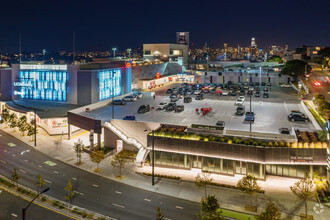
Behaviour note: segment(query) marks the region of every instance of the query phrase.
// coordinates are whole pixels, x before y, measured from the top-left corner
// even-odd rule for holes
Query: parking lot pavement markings
[[[57,164],[51,161],[45,161],[44,163],[50,166],[56,166]]]
[[[15,147],[17,145],[11,142],[6,144],[10,147]]]

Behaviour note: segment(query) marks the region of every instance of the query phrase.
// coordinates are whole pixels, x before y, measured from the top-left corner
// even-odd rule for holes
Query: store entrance
[[[247,163],[243,161],[237,161],[235,162],[236,170],[235,168],[236,172],[235,173],[237,174],[241,174],[246,175],[247,165]]]
[[[200,156],[193,156],[192,156],[193,158],[192,162],[193,160],[192,167],[195,168],[200,168],[201,170],[202,166],[202,157]]]

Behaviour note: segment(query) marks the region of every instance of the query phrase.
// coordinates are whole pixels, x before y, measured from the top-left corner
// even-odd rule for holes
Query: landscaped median
[[[96,220],[113,220],[113,218],[106,216],[101,215],[85,209],[80,207],[74,206],[66,202],[61,201],[47,195],[41,195],[38,199],[34,201],[35,204],[46,207],[51,210],[73,219],[79,219],[84,218]],[[38,195],[38,192],[29,188],[13,182],[0,174],[0,188],[12,194],[20,197],[30,202],[34,197]]]

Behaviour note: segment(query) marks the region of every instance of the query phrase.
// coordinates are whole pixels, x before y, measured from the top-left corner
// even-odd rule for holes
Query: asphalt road
[[[50,189],[47,194],[60,200],[64,200],[65,192],[64,188],[67,184],[68,180],[71,179],[73,187],[76,193],[73,199],[72,204],[106,215],[119,219],[155,219],[156,214],[155,209],[158,205],[168,219],[196,219],[195,215],[200,209],[200,204],[163,195],[143,190],[101,177],[96,175],[67,165],[46,155],[45,155],[2,131],[0,131],[0,173],[9,179],[15,167],[22,178],[18,181],[31,189],[36,189],[37,176],[42,175],[46,183],[44,187],[49,187]],[[56,164],[50,163],[46,164],[46,160]]]
[[[0,219],[7,220],[13,220],[22,219],[22,208],[28,206],[29,202],[19,197],[5,191],[1,191],[0,196]],[[31,205],[26,212],[26,219],[30,220],[31,219],[37,220],[40,219],[45,220],[49,219],[54,220],[66,220],[73,219],[68,217],[35,204],[31,204]]]
[[[324,95],[327,101],[330,101],[330,72],[316,71],[312,73],[311,72],[309,79],[307,80],[305,79],[303,80],[306,86],[307,85],[309,87],[309,91],[314,94],[318,93]],[[316,81],[320,83],[320,85],[316,85],[314,84]],[[328,77],[328,82],[326,77]]]

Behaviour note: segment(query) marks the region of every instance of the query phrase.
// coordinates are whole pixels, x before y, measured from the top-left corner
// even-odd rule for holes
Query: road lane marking
[[[43,167],[41,165],[37,165],[41,168]]]
[[[7,150],[4,150],[4,152],[7,152]]]
[[[49,180],[44,179],[44,181],[51,184],[53,182],[47,181]]]
[[[180,206],[176,206],[177,209],[182,209],[184,208]]]
[[[45,161],[44,163],[50,166],[56,166],[57,164],[51,161]]]
[[[25,160],[23,161],[28,162],[28,160]]]
[[[16,218],[19,216],[13,213],[11,215]]]
[[[78,179],[73,177],[73,178],[71,179],[76,180]]]
[[[25,152],[30,152],[30,150],[27,150],[23,151],[19,154],[24,155]]]
[[[6,162],[2,160],[0,160],[0,162],[6,164]]]
[[[162,219],[167,220],[173,220],[165,217]]]
[[[26,171],[20,169],[19,171],[23,173],[26,173]]]
[[[54,171],[54,173],[58,174],[58,171]]]
[[[71,139],[75,139],[74,138],[84,134],[90,131],[85,131],[72,137]]]
[[[115,193],[120,194],[121,194],[123,193],[119,191],[115,191]]]
[[[11,155],[14,157],[17,155],[13,154]]]
[[[114,206],[116,206],[122,208],[126,208],[124,206],[113,203],[111,204]]]
[[[73,191],[76,193],[83,196],[84,194],[77,191]]]
[[[95,187],[97,187],[99,186],[95,184],[91,184]]]
[[[11,142],[6,144],[10,147],[13,147],[17,145]]]
[[[152,200],[148,199],[143,199],[146,201],[150,202]]]

